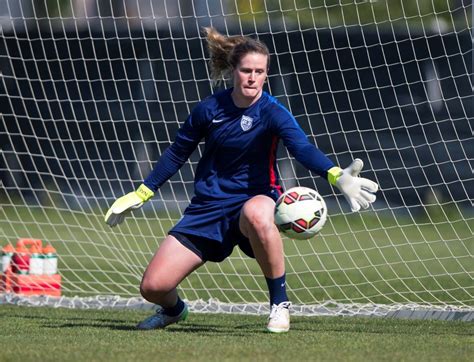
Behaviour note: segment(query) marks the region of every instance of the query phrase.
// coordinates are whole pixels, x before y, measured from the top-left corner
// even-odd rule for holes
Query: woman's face
[[[253,52],[247,54],[242,57],[239,63],[233,71],[233,75],[234,87],[232,95],[235,104],[239,107],[248,107],[254,103],[260,98],[267,75],[267,68],[268,60],[266,55]]]

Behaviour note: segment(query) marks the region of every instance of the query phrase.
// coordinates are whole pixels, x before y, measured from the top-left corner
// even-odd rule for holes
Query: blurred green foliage
[[[332,27],[362,25],[390,26],[431,29],[435,31],[438,29],[438,20],[441,31],[452,29],[455,23],[460,23],[465,25],[473,19],[465,14],[469,13],[463,6],[461,0],[354,0],[238,0],[237,5],[237,12],[243,21],[249,21],[262,20],[268,17],[281,17],[286,22],[296,21],[302,28],[317,26]]]
[[[426,29],[433,31],[445,31],[460,27],[469,27],[473,20],[468,7],[473,5],[465,0],[222,0],[223,17],[237,16],[241,22],[277,21],[281,20],[287,24],[293,23],[302,28],[317,27],[346,27],[364,25],[371,25],[402,28],[409,30]],[[79,0],[48,0],[33,2],[36,17],[73,17],[73,4]],[[126,4],[110,3],[102,3],[97,0],[97,6],[101,8],[109,6],[127,9],[129,0],[121,0]],[[193,4],[176,2],[176,7],[184,7],[206,6],[203,0],[194,0]],[[172,9],[172,2],[166,1],[167,5]],[[166,15],[158,13],[154,16],[161,17]],[[134,13],[126,16],[135,17]],[[149,0],[153,3],[159,0]]]

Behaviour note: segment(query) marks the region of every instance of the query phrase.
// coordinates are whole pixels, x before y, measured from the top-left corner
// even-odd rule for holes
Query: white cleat
[[[291,302],[286,301],[281,303],[277,305],[276,304],[272,305],[271,311],[267,328],[268,331],[274,333],[281,333],[288,332],[290,327],[290,322],[289,307],[291,306]]]
[[[136,328],[142,330],[147,330],[160,329],[164,328],[168,325],[182,321],[186,320],[188,313],[188,308],[186,304],[184,308],[180,315],[174,316],[169,316],[163,313],[162,309],[158,310],[155,314],[147,318],[138,324]]]

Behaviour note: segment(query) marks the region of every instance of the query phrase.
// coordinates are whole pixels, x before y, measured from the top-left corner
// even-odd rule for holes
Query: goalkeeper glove
[[[365,209],[369,207],[376,199],[375,193],[378,189],[378,184],[368,179],[359,177],[359,174],[363,167],[363,161],[359,159],[355,159],[347,168],[342,169],[338,167],[334,167],[328,170],[328,179],[329,183],[337,187],[341,192],[350,206],[353,212],[359,211],[361,207]]]
[[[146,200],[147,201],[154,196],[154,192],[143,184],[141,184],[137,190],[129,193],[127,195],[123,196],[116,200],[110,208],[105,216],[105,222],[112,227],[122,223],[124,219],[132,210],[140,208]]]

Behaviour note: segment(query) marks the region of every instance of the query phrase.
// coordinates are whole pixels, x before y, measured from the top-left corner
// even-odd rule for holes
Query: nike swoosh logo
[[[213,118],[212,123],[219,123],[224,121],[224,119],[214,119]]]

